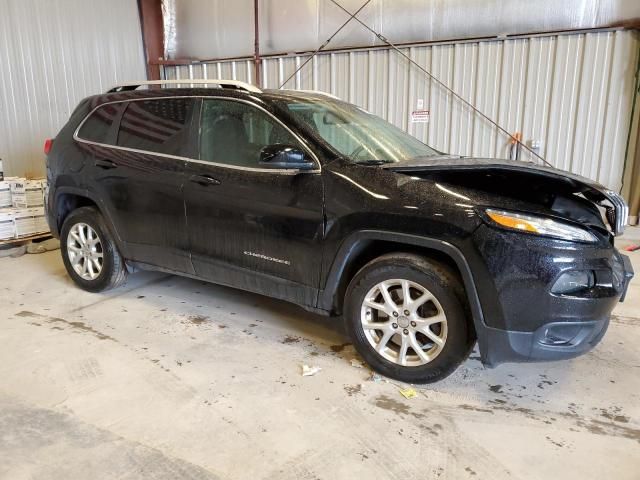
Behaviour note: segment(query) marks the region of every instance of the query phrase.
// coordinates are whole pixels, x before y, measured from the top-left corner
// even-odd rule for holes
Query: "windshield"
[[[358,163],[391,163],[426,156],[442,156],[441,152],[436,151],[405,132],[382,119],[348,103],[321,98],[302,99],[283,101],[287,110],[295,117],[307,125],[348,160]]]

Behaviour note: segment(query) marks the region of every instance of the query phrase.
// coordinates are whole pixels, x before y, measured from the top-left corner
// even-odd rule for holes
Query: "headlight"
[[[514,230],[545,236],[571,241],[575,241],[593,243],[599,241],[594,235],[585,229],[554,220],[550,218],[511,212],[490,209],[486,209],[486,214],[491,220],[502,227]]]

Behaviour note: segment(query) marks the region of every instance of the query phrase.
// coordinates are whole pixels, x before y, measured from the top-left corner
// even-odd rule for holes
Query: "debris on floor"
[[[409,387],[404,389],[399,390],[399,393],[407,399],[411,399],[417,396],[417,391],[413,388]]]
[[[32,254],[39,254],[59,249],[60,245],[59,240],[52,238],[47,240],[39,242],[33,242],[27,245],[27,253]]]
[[[303,363],[302,368],[302,376],[313,376],[320,372],[322,368],[318,366],[309,366]]]
[[[384,378],[379,374],[375,372],[371,372],[371,374],[368,380],[373,382],[378,383],[384,380]]]
[[[624,248],[625,251],[632,252],[639,250],[640,250],[640,244],[636,244],[634,245],[630,245]]]
[[[357,359],[351,359],[351,361],[350,362],[352,367],[357,368],[364,368],[364,363],[361,361]]]

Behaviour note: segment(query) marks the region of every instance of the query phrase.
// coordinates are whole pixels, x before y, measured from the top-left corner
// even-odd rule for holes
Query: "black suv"
[[[48,219],[53,233],[61,239],[62,258],[70,276],[83,289],[95,292],[119,286],[135,269],[152,269],[202,279],[290,301],[316,313],[343,316],[355,347],[374,370],[393,378],[416,383],[432,382],[447,376],[467,357],[477,339],[483,363],[490,365],[506,362],[571,358],[592,348],[604,336],[612,309],[623,297],[633,272],[629,260],[614,248],[614,235],[622,233],[628,210],[620,196],[587,179],[532,163],[451,156],[437,151],[374,115],[326,94],[300,91],[265,90],[235,81],[191,81],[203,86],[159,88],[172,82],[147,82],[122,86],[82,101],[54,141],[47,141]],[[142,91],[139,84],[155,84]]]

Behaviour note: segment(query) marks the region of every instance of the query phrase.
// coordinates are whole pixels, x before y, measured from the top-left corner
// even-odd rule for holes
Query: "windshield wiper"
[[[353,163],[360,165],[371,166],[384,165],[382,164],[395,163],[392,161],[387,160],[369,159],[371,160],[366,160],[354,161]]]

